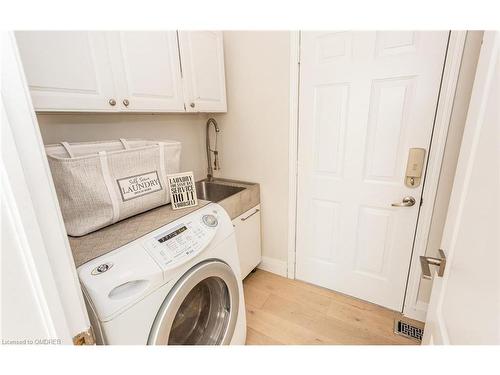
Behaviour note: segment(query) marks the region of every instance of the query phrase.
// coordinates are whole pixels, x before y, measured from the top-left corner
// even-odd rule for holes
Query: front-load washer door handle
[[[116,300],[121,299],[128,298],[139,293],[143,291],[147,288],[149,284],[149,280],[132,280],[134,281],[129,281],[119,285],[115,287],[109,292],[108,297],[111,299]]]

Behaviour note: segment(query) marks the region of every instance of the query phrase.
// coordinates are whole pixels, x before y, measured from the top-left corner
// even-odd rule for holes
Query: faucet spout
[[[219,169],[218,155],[217,146],[217,135],[220,131],[217,123],[215,119],[209,118],[206,124],[206,142],[207,164],[207,180],[212,182],[213,178],[213,172],[215,166],[215,170]],[[210,125],[213,125],[215,132],[215,145],[214,149],[211,149],[210,144],[210,139],[209,135]],[[211,153],[214,153],[215,158],[214,165],[212,167]]]

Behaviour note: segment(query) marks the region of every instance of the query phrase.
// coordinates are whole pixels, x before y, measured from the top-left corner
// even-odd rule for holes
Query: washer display
[[[201,220],[194,219],[183,222],[165,232],[158,234],[144,242],[144,247],[148,252],[163,269],[167,269],[185,263],[195,256],[208,245],[215,235],[218,224],[217,216],[211,214],[201,216]]]

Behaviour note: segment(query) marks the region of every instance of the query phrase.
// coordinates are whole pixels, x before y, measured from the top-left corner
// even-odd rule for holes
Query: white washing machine
[[[211,203],[122,247],[79,266],[78,271],[92,324],[99,344],[138,344],[203,345],[244,344],[246,337],[246,324],[244,300],[236,242],[233,226],[229,217],[221,206]]]

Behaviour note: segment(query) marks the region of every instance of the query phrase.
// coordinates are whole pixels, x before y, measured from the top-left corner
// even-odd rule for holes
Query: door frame
[[[423,202],[419,212],[406,288],[403,310],[404,315],[424,322],[428,304],[417,300],[420,282],[421,272],[419,264],[419,256],[425,255],[439,179],[458,80],[467,31],[450,31],[449,39],[435,116],[434,126],[427,161],[422,196]],[[298,168],[298,125],[300,70],[300,31],[292,31],[290,37],[290,47],[289,130],[289,188],[288,199],[289,207],[287,277],[291,279],[295,279],[296,255],[297,205]]]

